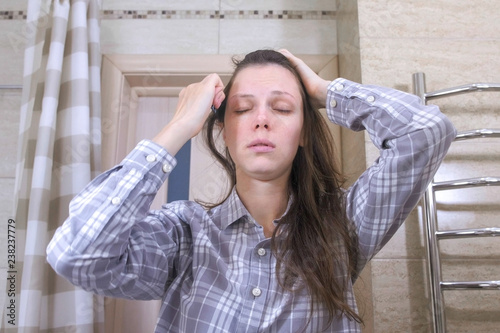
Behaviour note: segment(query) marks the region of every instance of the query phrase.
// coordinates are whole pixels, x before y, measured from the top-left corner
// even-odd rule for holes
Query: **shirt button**
[[[368,96],[366,100],[370,103],[373,103],[375,101],[375,97],[373,96]]]
[[[147,155],[146,160],[151,163],[156,161],[156,159],[155,155],[151,154],[149,155]]]
[[[340,91],[344,90],[344,85],[339,83],[339,85],[338,83],[335,87],[336,90],[340,92]]]
[[[169,164],[163,164],[162,169],[162,170],[164,173],[168,173],[168,172],[172,171],[172,166]]]
[[[113,205],[117,205],[120,204],[121,200],[119,197],[113,197],[111,201]]]
[[[257,251],[258,255],[261,256],[261,257],[266,255],[266,250],[263,248],[259,248]]]
[[[337,105],[337,101],[334,99],[333,98],[330,102],[330,106],[333,108],[335,108]]]
[[[262,292],[260,288],[256,287],[257,288],[253,288],[252,291],[253,296],[258,297],[262,294]]]

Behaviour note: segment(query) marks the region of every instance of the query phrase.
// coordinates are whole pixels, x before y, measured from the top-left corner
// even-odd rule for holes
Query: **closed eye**
[[[291,111],[292,110],[284,109],[274,109],[277,111],[281,113],[290,113]]]
[[[238,114],[241,114],[245,112],[249,111],[249,109],[243,109],[239,110],[235,110],[234,112]]]

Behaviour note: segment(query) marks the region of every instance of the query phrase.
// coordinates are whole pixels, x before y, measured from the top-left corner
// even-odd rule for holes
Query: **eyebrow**
[[[252,94],[250,93],[237,93],[235,94],[230,96],[229,99],[233,98],[249,98],[256,97]],[[278,90],[275,90],[271,91],[272,96],[273,95],[287,95],[295,99],[295,97],[291,94],[285,91]]]

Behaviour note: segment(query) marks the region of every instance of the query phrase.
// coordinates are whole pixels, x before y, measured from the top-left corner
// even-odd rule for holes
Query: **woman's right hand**
[[[182,89],[179,95],[179,99],[173,119],[153,138],[153,141],[165,147],[170,154],[175,155],[182,146],[190,139],[198,134],[202,128],[211,111],[212,104],[218,109],[225,97],[223,90],[224,86],[219,76],[215,73],[207,76],[201,81],[190,85]]]

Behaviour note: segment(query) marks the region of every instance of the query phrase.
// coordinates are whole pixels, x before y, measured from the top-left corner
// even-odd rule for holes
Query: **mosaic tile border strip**
[[[103,10],[101,19],[313,19],[317,20],[322,19],[335,19],[336,11],[303,11],[281,10],[229,10],[225,11],[199,10],[129,10]]]
[[[100,18],[109,20],[118,19],[289,19],[322,20],[332,20],[336,18],[336,11],[310,11],[288,10],[229,10],[225,11],[213,10],[102,10]],[[25,20],[27,15],[27,11],[0,11],[0,20]]]
[[[0,20],[26,20],[27,16],[27,11],[1,11],[0,9]]]

